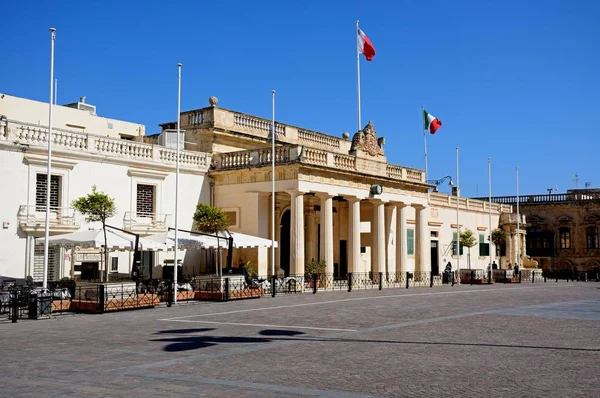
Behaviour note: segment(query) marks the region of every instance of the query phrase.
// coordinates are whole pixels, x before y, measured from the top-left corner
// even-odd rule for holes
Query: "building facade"
[[[181,155],[179,223],[181,229],[193,229],[193,212],[198,203],[211,203],[223,209],[230,220],[230,230],[270,239],[273,235],[272,216],[275,220],[274,238],[278,243],[273,264],[268,248],[235,249],[234,262],[253,261],[260,275],[303,275],[306,262],[313,259],[325,262],[327,273],[342,278],[348,273],[424,271],[439,275],[449,261],[454,269],[486,269],[497,250],[489,245],[491,205],[491,228],[510,228],[512,206],[432,192],[433,185],[426,184],[424,170],[387,163],[383,138],[378,136],[371,122],[351,137],[347,134],[339,137],[281,123],[275,123],[276,149],[271,151],[271,121],[218,107],[216,97],[210,97],[208,107],[181,113],[185,142]],[[175,149],[162,145],[176,124],[163,123],[161,136],[144,136],[144,125],[100,118],[81,101],[72,107],[55,106],[51,187],[51,234],[56,235],[91,227],[70,207],[73,200],[90,192],[93,186],[115,198],[118,213],[108,224],[143,235],[163,232],[173,226],[175,167]],[[47,104],[6,96],[0,100],[0,155],[2,185],[11,187],[11,194],[4,197],[0,212],[0,274],[41,279],[41,245],[36,245],[36,238],[44,235],[47,147]],[[61,248],[52,251],[51,279],[67,278],[73,261],[80,277],[86,272],[98,272],[98,252],[81,250],[70,253]],[[181,254],[185,274],[191,276],[210,270],[205,255],[188,251]],[[131,253],[112,253],[109,266],[120,273],[131,272]],[[474,231],[476,246],[455,251],[457,227]],[[151,269],[160,267],[173,253],[145,253]],[[272,213],[272,159],[275,164],[275,209]],[[516,261],[516,250],[507,250],[504,262]],[[524,243],[521,231],[514,231]]]
[[[540,268],[554,270],[591,270],[595,267],[600,267],[600,242],[599,238],[600,220],[600,189],[573,189],[561,194],[524,195],[519,197],[519,212],[526,215],[527,253],[534,260],[538,262]],[[494,203],[509,204],[515,206],[517,202],[517,196],[492,197]]]
[[[52,141],[52,171],[50,191],[50,235],[56,235],[94,227],[71,207],[72,201],[91,192],[92,186],[114,198],[118,214],[106,221],[109,225],[143,235],[166,231],[173,224],[175,175],[175,149],[140,142],[145,132],[143,125],[98,117],[88,109],[77,109],[64,106],[54,106],[54,121]],[[32,276],[34,280],[41,281],[43,273],[43,244],[36,244],[36,238],[43,237],[45,229],[47,186],[47,156],[48,130],[47,126],[48,104],[0,94],[0,147],[1,181],[4,188],[0,208],[0,274],[21,278]],[[187,193],[180,197],[179,209],[187,216],[179,218],[181,229],[191,229],[193,213],[198,202],[208,202],[209,183],[206,175],[210,159],[205,153],[182,151],[180,181]],[[101,254],[96,250],[77,250],[73,252],[50,246],[48,280],[54,280],[71,276],[71,262],[78,278],[93,279],[99,275]],[[129,274],[131,270],[132,256],[127,252],[110,253],[109,267],[111,272]],[[145,262],[151,266],[159,266],[170,253],[145,253]]]

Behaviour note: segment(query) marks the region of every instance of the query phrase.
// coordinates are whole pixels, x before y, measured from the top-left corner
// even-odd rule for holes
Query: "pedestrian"
[[[512,270],[512,266],[510,262],[508,264],[508,270]]]
[[[496,264],[495,259],[492,264],[492,268],[493,270],[497,270],[498,269],[498,265]]]

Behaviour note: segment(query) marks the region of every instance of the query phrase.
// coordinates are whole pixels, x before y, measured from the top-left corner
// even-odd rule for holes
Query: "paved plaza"
[[[223,303],[198,303],[98,315],[63,315],[53,319],[0,324],[0,396],[89,397],[139,397],[188,396],[225,397],[344,397],[441,396],[598,396],[600,385],[600,282],[561,282],[533,284],[398,289],[291,295]]]

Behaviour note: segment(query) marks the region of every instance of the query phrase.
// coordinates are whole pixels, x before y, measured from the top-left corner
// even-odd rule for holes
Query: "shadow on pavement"
[[[373,344],[385,344],[424,345],[436,345],[454,347],[475,347],[498,348],[521,349],[600,352],[600,348],[555,347],[551,346],[533,346],[529,345],[451,342],[402,341],[363,339],[328,338],[318,337],[293,337],[305,334],[304,332],[293,330],[286,330],[266,329],[257,333],[260,335],[273,337],[213,336],[183,336],[155,339],[149,341],[166,342],[170,343],[163,348],[164,351],[171,352],[175,352],[198,349],[221,344],[250,343],[264,343],[292,341],[303,342],[327,342]],[[187,329],[165,330],[156,332],[156,334],[182,334],[216,330],[208,328],[206,329]]]

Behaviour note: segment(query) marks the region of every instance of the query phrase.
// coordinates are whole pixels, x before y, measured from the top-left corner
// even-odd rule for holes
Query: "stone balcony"
[[[45,231],[46,210],[45,206],[27,205],[20,205],[17,217],[20,229],[24,232],[28,233],[43,232]],[[49,217],[49,228],[51,233],[65,233],[77,231],[81,225],[74,209],[69,207],[51,207]]]
[[[348,171],[405,182],[426,184],[424,171],[395,165],[350,155],[346,155],[301,145],[286,145],[275,147],[275,163],[279,165],[283,164],[296,163],[325,167],[337,170]],[[271,147],[259,149],[231,152],[213,155],[213,170],[230,170],[242,168],[267,166],[271,165],[272,159]]]
[[[177,156],[175,149],[134,141],[110,138],[64,129],[57,129],[53,128],[52,141],[53,150],[69,152],[71,156],[78,155],[85,156],[96,155],[112,157],[121,161],[128,161],[136,163],[149,163],[175,166]],[[0,145],[10,145],[23,151],[38,150],[44,153],[47,149],[48,127],[33,125],[26,123],[4,119],[0,121]],[[210,155],[203,152],[180,150],[180,167],[195,170],[206,172],[210,164]]]
[[[168,218],[172,215],[168,214],[151,213],[128,211],[124,213],[123,224],[123,229],[135,233],[145,235],[163,232],[167,232],[168,228]]]

